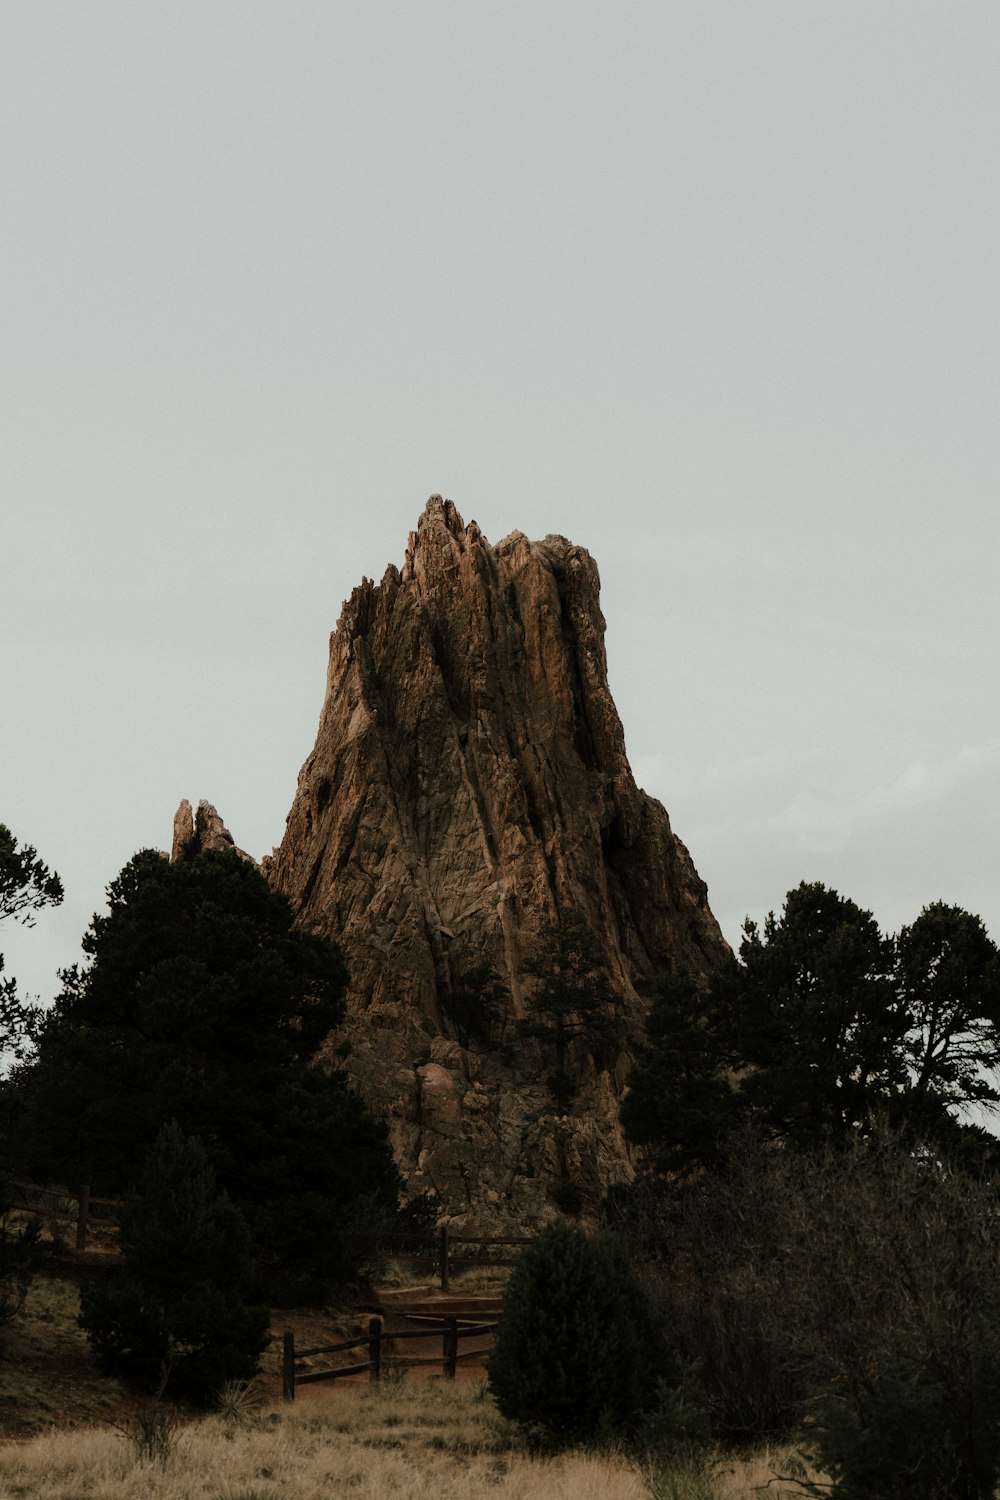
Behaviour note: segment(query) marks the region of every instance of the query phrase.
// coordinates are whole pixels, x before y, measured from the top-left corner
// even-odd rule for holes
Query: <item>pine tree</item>
[[[623,1030],[616,1012],[616,997],[611,987],[605,960],[595,935],[580,912],[567,909],[555,923],[544,924],[537,947],[524,961],[523,970],[538,981],[527,1002],[528,1014],[519,1024],[521,1035],[539,1040],[551,1047],[556,1066],[549,1082],[557,1104],[568,1105],[575,1091],[568,1065],[571,1047],[576,1043],[586,1048],[597,1061],[611,1062],[623,1042]]]
[[[41,1031],[34,1060],[19,1070],[10,1089],[22,1158],[36,1181],[89,1182],[96,1191],[115,1197],[128,1187],[166,1120],[176,1119],[184,1133],[201,1138],[218,1182],[245,1216],[262,1272],[262,1293],[275,1303],[320,1300],[352,1271],[351,1227],[394,1215],[399,1185],[384,1126],[370,1115],[340,1072],[313,1062],[322,1042],[342,1019],[346,971],[336,945],[293,928],[290,906],[249,862],[230,852],[209,852],[188,863],[169,863],[153,850],[136,855],[109,888],[109,912],[95,918],[83,942],[89,965],[64,973],[64,989]]]
[[[658,1383],[668,1372],[669,1361],[661,1320],[618,1243],[609,1235],[592,1236],[557,1219],[520,1255],[505,1292],[505,1315],[497,1330],[488,1363],[489,1385],[502,1414],[526,1426],[540,1428],[561,1444],[582,1441],[602,1431],[628,1432],[658,1400]]]
[[[227,1379],[251,1377],[268,1340],[268,1309],[252,1303],[251,1290],[256,1279],[247,1227],[238,1210],[218,1188],[203,1145],[195,1138],[186,1138],[174,1121],[163,1127],[136,1184],[120,1208],[121,1261],[113,1281],[83,1288],[80,1322],[105,1369],[134,1376],[161,1395],[167,1387],[204,1400]]]

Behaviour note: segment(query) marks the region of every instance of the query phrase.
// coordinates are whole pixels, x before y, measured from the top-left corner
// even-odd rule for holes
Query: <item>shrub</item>
[[[794,1280],[801,1289],[795,1310],[811,1351],[820,1398],[809,1437],[822,1465],[834,1477],[841,1500],[993,1500],[1000,1477],[1000,1249],[995,1228],[1000,1218],[1000,1187],[996,1180],[977,1179],[944,1167],[933,1154],[907,1152],[889,1135],[822,1161],[806,1204],[799,1199],[797,1236],[789,1236]]]
[[[683,1192],[645,1184],[631,1199],[619,1193],[615,1206],[651,1265],[658,1300],[685,1356],[698,1360],[707,1404],[718,1435],[732,1442],[782,1434],[801,1424],[802,1440],[834,1480],[840,1500],[993,1500],[1000,1467],[1000,1182],[963,1174],[928,1148],[916,1149],[901,1135],[877,1126],[870,1136],[807,1154],[742,1138],[723,1173],[690,1183]]]
[[[113,1283],[83,1289],[80,1322],[105,1369],[133,1375],[162,1394],[168,1383],[203,1401],[225,1381],[252,1376],[268,1339],[268,1310],[249,1304],[249,1289],[254,1279],[248,1232],[238,1210],[218,1191],[201,1142],[184,1137],[175,1122],[163,1127],[137,1187],[127,1196],[120,1211],[122,1261]]]
[[[505,1292],[505,1311],[488,1360],[488,1381],[501,1413],[523,1425],[540,1429],[560,1445],[590,1439],[600,1434],[635,1432],[645,1411],[657,1401],[657,1381],[667,1373],[669,1362],[661,1320],[618,1243],[608,1234],[593,1237],[559,1219],[543,1231],[518,1259]]]
[[[35,1218],[18,1228],[9,1227],[6,1221],[6,1211],[0,1207],[0,1327],[10,1321],[22,1308],[32,1279],[38,1266],[40,1255],[40,1222]]]
[[[679,1355],[696,1374],[715,1437],[727,1445],[786,1438],[801,1421],[808,1391],[801,1348],[790,1332],[790,1292],[780,1224],[785,1183],[772,1154],[749,1137],[742,1139],[723,1174],[704,1177],[680,1189],[646,1179],[616,1191],[606,1206],[608,1215],[644,1267],[648,1285],[676,1343]]]

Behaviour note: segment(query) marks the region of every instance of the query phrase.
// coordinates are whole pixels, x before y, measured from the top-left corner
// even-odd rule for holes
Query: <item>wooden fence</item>
[[[514,1262],[510,1256],[498,1256],[488,1253],[494,1247],[524,1247],[532,1242],[529,1236],[484,1236],[451,1231],[446,1224],[434,1233],[392,1232],[355,1233],[352,1238],[355,1245],[368,1247],[383,1259],[429,1265],[437,1268],[441,1291],[448,1292],[453,1272],[476,1267],[510,1267]],[[120,1200],[93,1195],[89,1185],[82,1185],[73,1193],[61,1188],[47,1188],[31,1183],[16,1183],[15,1188],[17,1199],[11,1207],[49,1219],[60,1219],[75,1226],[75,1247],[78,1252],[86,1250],[90,1229],[117,1231],[118,1225],[115,1218],[93,1214],[94,1207],[112,1210],[119,1206]],[[464,1254],[462,1247],[481,1246],[480,1255]]]
[[[93,1207],[113,1209],[119,1206],[119,1200],[92,1195],[89,1185],[81,1185],[74,1194],[64,1189],[47,1188],[36,1184],[19,1182],[14,1184],[15,1200],[11,1204],[12,1208],[36,1215],[43,1219],[62,1221],[75,1226],[75,1248],[79,1253],[86,1249],[89,1231],[94,1227],[117,1232],[118,1224],[116,1219],[93,1214]]]
[[[459,1351],[459,1342],[463,1339],[482,1336],[495,1330],[499,1323],[465,1323],[454,1315],[432,1320],[440,1328],[442,1339],[442,1355],[403,1357],[396,1356],[394,1347],[397,1342],[416,1339],[426,1339],[433,1334],[430,1328],[386,1330],[380,1317],[371,1317],[366,1335],[329,1345],[296,1350],[293,1331],[287,1329],[283,1336],[282,1377],[282,1393],[285,1400],[294,1402],[297,1386],[368,1372],[371,1381],[378,1382],[385,1371],[418,1366],[441,1365],[446,1378],[454,1378],[458,1363],[481,1354],[481,1350]],[[368,1358],[361,1362],[328,1369],[299,1372],[296,1368],[297,1360],[367,1348]]]
[[[353,1237],[356,1244],[369,1246],[387,1260],[430,1265],[437,1268],[442,1292],[449,1291],[451,1274],[466,1269],[480,1267],[508,1267],[514,1264],[513,1257],[463,1253],[461,1248],[455,1253],[456,1247],[479,1246],[486,1250],[492,1247],[523,1247],[533,1242],[530,1236],[485,1236],[452,1231],[445,1224],[434,1234],[410,1232],[358,1234]],[[411,1248],[396,1249],[400,1245]]]

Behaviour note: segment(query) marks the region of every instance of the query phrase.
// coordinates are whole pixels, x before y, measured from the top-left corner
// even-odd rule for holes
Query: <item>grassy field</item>
[[[58,1432],[0,1448],[0,1493],[12,1500],[207,1500],[319,1500],[342,1490],[362,1500],[478,1500],[484,1496],[521,1500],[749,1500],[788,1455],[761,1455],[752,1462],[722,1461],[711,1474],[657,1473],[653,1467],[615,1454],[542,1456],[529,1450],[517,1430],[501,1418],[480,1385],[434,1379],[374,1387],[363,1384],[311,1396],[292,1407],[259,1410],[236,1420],[217,1414],[167,1431],[161,1457],[144,1456],[138,1436],[107,1427]],[[792,1496],[798,1487],[772,1484],[768,1496]]]
[[[776,1500],[799,1493],[798,1486],[772,1482],[795,1467],[791,1453],[761,1453],[748,1460],[720,1459],[696,1475],[615,1454],[545,1455],[534,1450],[519,1430],[499,1415],[477,1372],[453,1383],[439,1376],[396,1378],[375,1386],[363,1378],[303,1388],[294,1406],[277,1404],[279,1348],[272,1345],[251,1395],[256,1404],[206,1416],[184,1408],[167,1408],[159,1434],[151,1401],[99,1373],[76,1321],[80,1298],[74,1281],[48,1275],[37,1279],[21,1314],[2,1333],[0,1360],[0,1496],[7,1500],[314,1500],[342,1491],[373,1500],[478,1500],[484,1496],[526,1500],[750,1500],[765,1491]],[[275,1327],[293,1326],[300,1343],[326,1342],[349,1334],[348,1322],[334,1311],[276,1311]],[[141,1439],[151,1425],[163,1440],[157,1455]]]

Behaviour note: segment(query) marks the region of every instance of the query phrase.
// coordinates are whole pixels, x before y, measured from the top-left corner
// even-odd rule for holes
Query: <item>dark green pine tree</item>
[[[167,1388],[205,1401],[225,1380],[252,1376],[268,1340],[269,1309],[253,1303],[252,1291],[256,1278],[247,1226],[237,1208],[219,1191],[202,1142],[184,1136],[175,1122],[163,1127],[137,1181],[119,1209],[121,1258],[112,1278],[82,1288],[80,1323],[105,1370],[134,1377],[161,1396]]]
[[[125,1191],[166,1120],[202,1141],[220,1186],[240,1209],[250,1229],[267,1294],[274,1301],[319,1300],[352,1270],[351,1228],[394,1216],[399,1186],[384,1127],[370,1116],[340,1073],[314,1063],[320,1045],[343,1017],[344,965],[335,944],[293,929],[289,904],[250,863],[231,852],[207,853],[188,863],[169,863],[153,850],[136,855],[109,888],[109,912],[95,918],[82,944],[90,963],[64,973],[64,989],[40,1034],[36,1057],[15,1074],[11,1093],[22,1158],[37,1179],[89,1184],[112,1197]]]
[[[576,1091],[569,1068],[571,1047],[579,1044],[604,1066],[613,1062],[624,1041],[624,1033],[601,947],[582,913],[572,909],[561,913],[557,922],[544,924],[537,947],[523,962],[523,972],[538,980],[527,1002],[528,1013],[519,1024],[520,1035],[541,1041],[551,1048],[555,1067],[549,1082],[557,1104],[568,1105]]]
[[[894,938],[883,936],[872,914],[822,884],[802,884],[788,894],[781,915],[769,914],[762,931],[748,920],[738,956],[699,986],[683,975],[661,980],[652,990],[645,1042],[639,1049],[621,1114],[628,1138],[648,1148],[651,1162],[664,1173],[723,1164],[733,1128],[750,1126],[765,1139],[787,1140],[807,1149],[869,1129],[878,1116],[917,1136],[932,1137],[951,1154],[982,1162],[993,1153],[981,1133],[960,1124],[964,1106],[1000,1103],[1000,956],[978,917],[937,902]]]
[[[489,1385],[501,1413],[527,1427],[541,1429],[562,1444],[584,1441],[602,1431],[633,1432],[645,1413],[658,1403],[658,1382],[670,1372],[670,1362],[661,1317],[638,1281],[621,1246],[610,1235],[591,1236],[559,1219],[550,1224],[519,1257],[506,1289],[504,1317],[497,1330],[488,1361]]]

